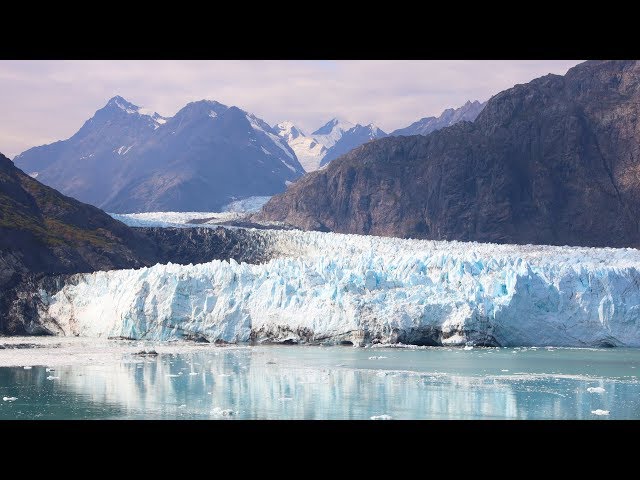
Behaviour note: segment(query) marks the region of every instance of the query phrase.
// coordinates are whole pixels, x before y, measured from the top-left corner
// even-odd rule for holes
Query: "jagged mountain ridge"
[[[143,114],[140,108],[118,96],[113,98],[89,120],[69,139],[30,149],[15,157],[16,164],[43,182],[67,194],[107,210],[121,213],[148,211],[215,211],[231,201],[252,196],[266,196],[283,191],[288,183],[305,173],[294,153],[269,125],[254,115],[237,108],[206,100],[189,103],[171,118]]]
[[[469,121],[473,122],[477,117],[485,106],[486,102],[480,102],[476,100],[472,102],[468,101],[462,106],[458,108],[451,108],[444,110],[440,116],[436,117],[425,117],[417,121],[406,127],[395,130],[390,134],[391,136],[427,135],[432,132],[455,124],[461,121]]]
[[[333,118],[310,135],[306,135],[299,127],[288,121],[277,124],[274,128],[296,153],[306,172],[314,171],[326,165],[336,158],[369,141],[387,136],[387,134],[373,124],[365,125],[355,124],[343,119]],[[474,121],[477,116],[487,103],[477,101],[467,101],[462,107],[445,109],[439,117],[425,117],[413,123],[407,127],[396,130],[389,135],[394,136],[405,135],[426,135],[431,132],[454,124],[463,121]]]

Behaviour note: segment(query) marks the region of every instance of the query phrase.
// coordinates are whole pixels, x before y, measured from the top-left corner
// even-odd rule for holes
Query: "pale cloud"
[[[11,157],[30,147],[69,137],[114,95],[121,95],[133,103],[171,116],[188,102],[207,98],[250,111],[271,124],[284,120],[291,120],[307,132],[313,131],[335,115],[363,124],[374,123],[387,132],[405,126],[422,117],[439,114],[444,108],[461,106],[467,100],[486,100],[499,91],[549,73],[563,74],[578,61],[272,61],[0,61],[0,104],[3,108],[0,124],[0,151]]]

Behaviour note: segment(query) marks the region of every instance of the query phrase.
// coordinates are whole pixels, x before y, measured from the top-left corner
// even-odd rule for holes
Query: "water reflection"
[[[539,359],[514,358],[511,351],[473,352],[392,351],[372,360],[368,351],[348,348],[325,349],[298,347],[246,348],[213,348],[206,350],[144,358],[124,355],[121,361],[111,364],[59,367],[56,372],[60,379],[48,381],[44,366],[30,369],[0,368],[0,396],[10,393],[19,398],[14,402],[2,402],[0,418],[10,418],[19,410],[23,416],[39,414],[47,418],[286,419],[368,419],[373,416],[389,415],[394,419],[640,419],[640,384],[632,375],[602,376],[577,372],[576,351],[553,353],[559,373],[545,375],[536,370],[542,357],[553,352],[534,353]],[[629,368],[630,362],[621,362],[614,356],[601,358],[599,370],[610,371],[609,361],[619,362],[619,368]],[[592,411],[609,411],[609,416],[595,416]],[[588,392],[589,387],[601,387],[605,391]],[[460,366],[466,360],[470,372]]]

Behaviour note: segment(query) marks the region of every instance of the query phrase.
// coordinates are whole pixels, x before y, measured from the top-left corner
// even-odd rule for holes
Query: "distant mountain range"
[[[573,67],[563,76],[550,74],[499,93],[489,100],[474,122],[461,122],[424,136],[388,137],[365,144],[296,182],[284,193],[273,197],[252,220],[257,221],[277,221],[305,229],[416,238],[506,243],[628,247],[640,247],[640,147],[640,61],[589,61]]]
[[[432,132],[455,124],[461,121],[469,121],[473,122],[480,113],[486,104],[486,102],[481,103],[477,101],[467,101],[463,106],[456,109],[452,108],[447,109],[438,117],[425,117],[413,123],[407,127],[395,130],[389,135],[394,136],[427,135]]]
[[[343,119],[334,118],[310,135],[306,135],[299,127],[288,121],[277,124],[274,128],[278,133],[289,145],[293,149],[306,172],[311,172],[330,163],[334,159],[369,141],[386,137],[386,133],[373,124],[365,125],[355,124]],[[475,102],[468,102],[458,109],[450,108],[446,110],[438,117],[425,117],[413,123],[407,127],[396,130],[389,135],[394,136],[425,135],[442,128],[452,125],[461,121],[474,121],[486,103]]]
[[[267,196],[284,191],[287,185],[305,173],[291,148],[266,122],[246,111],[207,100],[189,103],[170,119],[156,113],[150,114],[119,96],[115,96],[69,139],[30,149],[14,158],[16,165],[40,181],[64,193],[112,212],[120,213],[150,211],[216,211],[232,201],[253,196]]]
[[[344,119],[334,118],[308,136],[291,122],[283,122],[272,127],[251,113],[213,101],[205,100],[189,103],[172,117],[165,117],[139,107],[119,96],[111,99],[69,139],[29,149],[14,158],[15,164],[33,177],[65,194],[115,213],[126,213],[150,211],[217,211],[231,202],[252,197],[270,196],[284,191],[288,185],[303,175],[326,165],[336,158],[369,141],[386,137],[386,133],[374,125],[354,124]],[[394,131],[394,135],[424,134],[462,120],[473,120],[485,104],[469,102],[459,109],[448,109],[439,117],[424,118],[408,127]]]

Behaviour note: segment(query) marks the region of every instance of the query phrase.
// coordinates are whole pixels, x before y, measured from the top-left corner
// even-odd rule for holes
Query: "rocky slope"
[[[153,245],[128,227],[97,208],[67,197],[35,180],[16,167],[8,158],[0,154],[0,249],[4,265],[14,264],[19,271],[34,271],[48,273],[58,273],[88,271],[105,269],[138,267],[148,264],[154,257]],[[11,269],[2,269],[0,273],[1,282],[11,275]]]
[[[190,103],[169,119],[156,114],[147,115],[144,110],[120,97],[114,97],[101,109],[71,138],[48,145],[33,148],[17,156],[14,160],[18,166],[39,180],[67,194],[111,212],[124,213],[150,211],[219,211],[222,206],[239,199],[255,196],[265,196],[284,191],[287,185],[305,173],[291,149],[270,126],[257,117],[240,109],[205,100]]]
[[[474,123],[462,122],[424,136],[390,137],[365,144],[333,162],[325,169],[312,173],[272,199],[253,217],[253,221],[278,221],[306,229],[432,239],[451,239],[506,243],[600,246],[640,246],[640,61],[589,61],[570,69],[565,76],[548,75],[499,93],[489,101]]]

